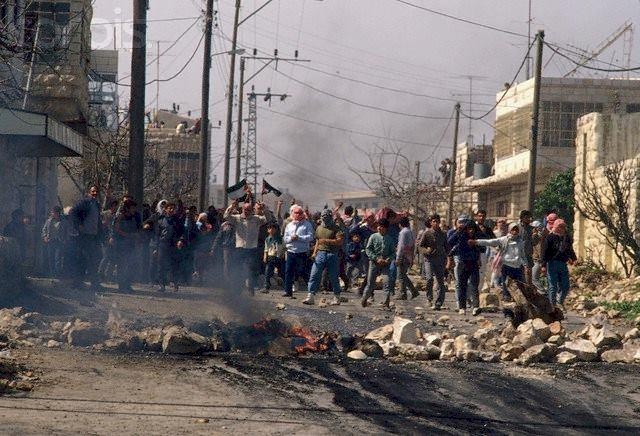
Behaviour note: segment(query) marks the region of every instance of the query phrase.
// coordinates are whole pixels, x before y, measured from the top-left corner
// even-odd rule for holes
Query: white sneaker
[[[307,296],[307,297],[304,301],[303,299],[303,304],[308,305],[313,305],[314,303],[314,298],[313,294],[309,293]]]
[[[459,309],[458,312],[460,315],[464,315],[466,314],[466,310],[464,309]]]
[[[475,316],[479,315],[481,311],[479,307],[474,307],[472,310],[472,315]]]
[[[340,305],[341,301],[340,302],[340,298],[334,296],[333,298],[328,304],[332,306]]]

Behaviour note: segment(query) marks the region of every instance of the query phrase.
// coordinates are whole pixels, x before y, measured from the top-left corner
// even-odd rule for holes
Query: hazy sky
[[[365,189],[348,167],[366,168],[360,149],[368,150],[387,141],[359,134],[396,138],[410,143],[395,142],[412,160],[425,160],[422,177],[428,177],[443,158],[451,154],[452,123],[444,134],[457,99],[468,114],[470,81],[472,76],[472,114],[478,116],[490,109],[504,83],[512,80],[523,59],[527,48],[528,0],[406,0],[412,4],[524,35],[519,36],[475,26],[411,7],[397,0],[275,0],[240,27],[239,40],[243,47],[258,48],[263,56],[278,48],[280,57],[293,57],[295,50],[311,63],[279,63],[277,72],[269,66],[251,82],[258,92],[272,91],[292,95],[284,103],[276,99],[270,106],[259,99],[258,124],[258,159],[264,170],[275,172],[266,178],[277,187],[288,188],[320,208],[329,192]],[[627,20],[638,22],[640,6],[639,0],[533,0],[531,33],[544,28],[546,40],[577,52],[596,48]],[[120,74],[123,83],[129,83],[131,34],[132,0],[95,1],[92,31],[94,47],[114,48],[114,22],[125,21],[115,26],[115,45],[120,51]],[[147,61],[155,60],[156,40],[161,40],[162,52],[196,21],[206,3],[202,0],[150,0]],[[203,46],[177,79],[160,84],[160,108],[170,108],[175,101],[183,113],[190,109],[194,117],[199,116]],[[200,19],[160,60],[160,78],[172,76],[189,60],[201,38],[203,26]],[[226,119],[225,93],[229,67],[229,55],[214,56],[210,116],[213,122]],[[213,45],[215,53],[229,50],[235,0],[216,0],[217,22]],[[561,76],[572,68],[570,62],[545,50],[543,76]],[[224,130],[213,130],[213,171],[222,182]],[[624,45],[621,37],[599,57],[603,62],[624,65]],[[476,121],[470,126],[476,143],[481,143],[483,133],[491,142],[493,113],[482,122]],[[241,16],[251,14],[264,0],[244,0]],[[640,64],[638,37],[634,35],[630,66]],[[150,110],[156,106],[156,85],[148,85],[146,100]],[[469,121],[461,119],[460,140],[469,134]],[[261,66],[257,61],[248,61],[247,77]],[[122,107],[128,104],[128,88],[120,87]],[[583,69],[579,77],[608,77]],[[150,78],[156,78],[156,63],[146,69]],[[284,114],[319,123],[325,126],[293,119]],[[524,68],[517,80],[525,80]]]

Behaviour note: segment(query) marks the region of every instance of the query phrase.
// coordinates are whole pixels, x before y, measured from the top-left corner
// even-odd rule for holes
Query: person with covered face
[[[324,209],[321,215],[321,224],[316,228],[315,235],[316,245],[314,251],[315,256],[308,284],[308,295],[303,304],[311,305],[314,304],[314,298],[320,286],[323,271],[326,267],[328,276],[334,295],[329,305],[340,305],[340,286],[338,278],[339,270],[339,252],[343,244],[344,236],[344,230],[335,223],[333,216],[333,212],[329,209]]]
[[[293,204],[290,210],[290,217],[291,221],[286,225],[283,238],[285,243],[286,251],[284,291],[283,297],[293,298],[293,284],[296,279],[302,278],[307,282],[308,276],[307,262],[309,258],[310,243],[314,240],[314,228],[310,221],[306,219],[305,212],[301,206]]]
[[[504,300],[510,299],[510,295],[507,287],[507,279],[514,280],[523,283],[525,282],[524,269],[527,264],[524,241],[520,234],[520,226],[515,222],[508,225],[508,234],[499,238],[470,240],[469,243],[472,246],[489,247],[494,247],[498,248],[498,262],[494,263],[495,267],[500,271],[502,287],[502,296]]]
[[[456,229],[451,232],[447,242],[451,248],[451,254],[456,260],[455,266],[456,292],[459,314],[463,315],[466,314],[467,302],[467,297],[471,302],[472,312],[475,316],[479,311],[479,300],[478,291],[480,259],[480,251],[469,241],[475,239],[477,227],[475,223],[466,216],[462,216],[458,218],[458,225]]]
[[[253,294],[257,285],[258,263],[259,256],[258,241],[260,227],[273,219],[272,215],[265,207],[263,203],[257,202],[255,206],[255,214],[254,207],[251,203],[243,203],[240,213],[237,213],[239,204],[238,200],[234,200],[230,206],[224,211],[224,218],[234,227],[236,235],[236,254],[238,263],[241,269],[241,279],[246,290]]]
[[[573,249],[573,241],[567,230],[567,226],[564,220],[558,218],[554,220],[552,229],[543,242],[541,250],[541,257],[542,273],[547,273],[548,287],[548,297],[551,304],[557,304],[564,311],[564,302],[568,294],[570,286],[569,279],[569,273],[567,264],[573,265],[577,259],[577,257]]]

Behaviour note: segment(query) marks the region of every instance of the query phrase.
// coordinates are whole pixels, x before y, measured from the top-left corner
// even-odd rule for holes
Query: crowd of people
[[[268,293],[276,287],[283,289],[283,298],[296,298],[296,294],[306,293],[303,303],[312,306],[320,290],[334,294],[329,304],[338,306],[344,299],[342,292],[358,293],[362,307],[372,305],[378,276],[382,279],[381,307],[389,308],[392,299],[404,300],[418,297],[421,293],[408,274],[412,268],[417,268],[427,282],[423,292],[433,311],[442,309],[449,283],[454,280],[457,309],[463,315],[469,309],[472,315],[480,313],[479,292],[498,287],[505,302],[511,299],[507,285],[509,279],[532,285],[562,309],[569,290],[568,264],[577,261],[566,223],[553,211],[535,222],[530,211],[521,211],[518,221],[510,223],[503,219],[490,221],[485,210],[478,210],[473,217],[463,214],[458,217],[454,227],[449,229],[438,214],[433,214],[423,224],[424,229],[414,236],[409,214],[384,208],[376,212],[366,211],[361,217],[352,206],[329,208],[313,213],[294,202],[283,215],[283,202],[278,200],[273,211],[260,201],[240,202],[236,199],[223,211],[212,206],[201,212],[178,201],[161,200],[141,207],[128,195],[108,203],[105,210],[100,207],[98,186],[91,186],[85,196],[72,208],[53,207],[40,235],[46,251],[48,275],[67,280],[72,286],[81,287],[88,281],[92,290],[100,290],[102,282],[116,282],[121,292],[132,292],[132,282],[155,284],[162,293],[170,283],[175,292],[183,285],[215,286],[253,294],[257,291]],[[23,213],[17,209],[3,233],[18,240],[24,239]]]

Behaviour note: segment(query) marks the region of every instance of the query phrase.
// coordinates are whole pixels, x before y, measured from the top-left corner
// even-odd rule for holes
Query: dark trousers
[[[477,261],[461,261],[456,264],[457,274],[456,293],[459,309],[467,309],[467,297],[470,301],[473,309],[479,307],[478,285],[479,283],[479,267]]]
[[[265,289],[270,289],[271,285],[270,280],[274,275],[274,271],[277,267],[278,273],[281,278],[283,277],[283,269],[282,260],[278,257],[269,257],[266,262],[264,266],[265,272],[265,284],[264,282]]]
[[[236,247],[224,247],[222,250],[222,275],[225,288],[231,287],[233,282],[233,278],[232,271],[236,262]]]
[[[99,279],[97,274],[101,251],[99,235],[80,234],[78,237],[79,249],[80,280],[86,277],[94,288],[99,285]]]
[[[433,292],[434,280],[437,285],[437,292],[435,300],[435,306],[440,307],[443,305],[447,288],[445,281],[446,272],[445,270],[446,258],[434,259],[425,258],[424,263],[424,274],[426,281],[426,292],[428,301],[433,301]]]
[[[117,281],[119,289],[123,290],[130,289],[136,269],[136,263],[133,258],[135,255],[136,244],[129,242],[122,242],[117,245],[116,251],[117,253]]]
[[[160,285],[164,287],[168,282],[169,276],[174,283],[178,283],[178,268],[176,256],[177,256],[177,250],[175,247],[163,245],[162,244],[158,246],[158,280]]]
[[[293,286],[294,281],[301,276],[307,283],[308,281],[307,266],[309,258],[309,254],[307,252],[303,253],[296,253],[288,252],[285,265],[285,276],[284,283],[285,293],[292,294]]]
[[[242,279],[243,283],[247,289],[252,290],[255,288],[257,280],[258,270],[258,248],[237,248],[238,263],[242,269]]]
[[[502,285],[502,293],[503,297],[509,297],[510,295],[508,291],[507,282],[507,277],[518,282],[525,283],[525,278],[524,271],[523,267],[518,268],[514,268],[503,264],[501,273]]]
[[[411,265],[407,259],[403,259],[401,263],[397,264],[398,270],[398,279],[400,283],[398,295],[402,296],[406,296],[407,288],[411,293],[413,295],[417,293],[417,291],[414,285],[411,281],[408,276],[408,272]]]

